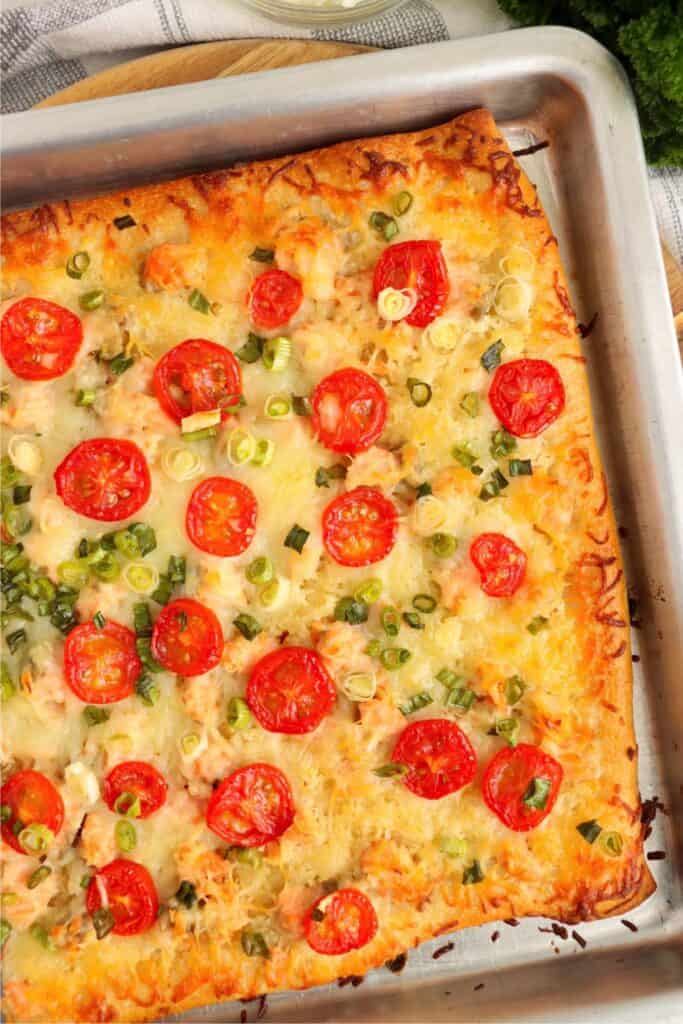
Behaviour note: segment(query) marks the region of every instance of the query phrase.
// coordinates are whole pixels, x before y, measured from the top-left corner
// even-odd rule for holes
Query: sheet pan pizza
[[[487,111],[476,109],[432,130],[370,139],[83,201],[66,201],[5,216],[2,334],[2,579],[5,656],[2,665],[2,967],[8,1020],[146,1020],[199,1005],[360,975],[432,936],[499,919],[539,914],[572,923],[624,912],[654,889],[642,852],[625,586],[612,510],[594,436],[583,356],[555,238],[536,195]]]

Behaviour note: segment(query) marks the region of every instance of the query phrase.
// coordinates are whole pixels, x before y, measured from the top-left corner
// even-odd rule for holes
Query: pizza
[[[5,216],[0,346],[5,377],[2,393],[3,628],[2,927],[7,1020],[146,1020],[213,1002],[317,985],[374,968],[430,937],[490,921],[537,914],[573,923],[625,912],[654,890],[642,849],[625,585],[616,531],[593,429],[584,357],[554,235],[536,196],[487,110],[477,110],[422,132],[359,141],[83,201],[66,201]]]

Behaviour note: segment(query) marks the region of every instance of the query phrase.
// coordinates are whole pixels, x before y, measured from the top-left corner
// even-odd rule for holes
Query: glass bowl
[[[246,6],[277,21],[309,27],[332,26],[351,23],[369,19],[388,10],[402,5],[407,0],[241,0]]]

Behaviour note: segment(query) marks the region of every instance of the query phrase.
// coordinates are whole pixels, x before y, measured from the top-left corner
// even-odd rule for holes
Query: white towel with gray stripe
[[[400,7],[361,24],[314,31],[278,24],[253,11],[236,0],[39,0],[6,0],[1,23],[1,50],[3,81],[2,113],[23,110],[89,75],[163,47],[230,38],[287,37],[345,41],[391,48],[500,31],[512,27],[512,21],[501,13],[494,0],[410,0]],[[651,170],[651,192],[662,238],[683,265],[683,170],[660,168]]]

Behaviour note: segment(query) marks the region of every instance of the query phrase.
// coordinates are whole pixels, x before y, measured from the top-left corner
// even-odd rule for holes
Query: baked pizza
[[[2,552],[3,631],[2,944],[7,1018],[24,1021],[146,1020],[206,1003],[316,985],[368,971],[429,937],[490,921],[535,914],[575,923],[620,912],[641,902],[654,888],[642,851],[625,586],[614,521],[594,435],[585,366],[556,241],[537,197],[487,111],[477,110],[428,131],[359,141],[92,199],[46,205],[4,218]]]

